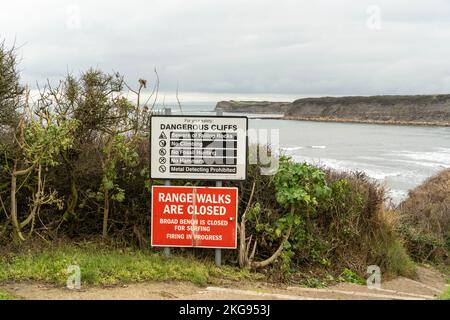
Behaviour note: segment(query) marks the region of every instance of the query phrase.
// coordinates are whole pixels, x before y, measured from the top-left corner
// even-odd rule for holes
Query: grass
[[[201,286],[223,279],[230,280],[240,280],[252,278],[250,271],[242,270],[227,266],[217,268],[212,261],[201,260],[190,256],[174,256],[167,258],[150,251],[146,251],[105,248],[98,245],[58,245],[60,246],[37,249],[10,254],[0,258],[0,282],[13,281],[36,281],[65,286],[69,273],[67,269],[69,265],[76,265],[80,267],[82,285],[112,285],[137,282],[152,281],[167,281],[171,280],[188,281]]]
[[[0,290],[0,300],[13,300],[18,299],[15,296],[8,292],[3,290]]]
[[[449,285],[446,290],[446,291],[442,293],[439,297],[440,300],[450,300],[450,277],[448,277],[447,280],[447,285]],[[449,274],[449,270],[447,267],[445,271],[448,276]]]
[[[391,273],[395,275],[399,275],[410,278],[416,278],[416,265],[409,256],[406,251],[403,245],[399,240],[394,238],[389,243],[384,250],[385,252],[385,259],[386,269]]]
[[[450,300],[450,287],[447,287],[447,290],[439,296],[439,299],[442,300]],[[449,280],[448,282],[450,282]]]

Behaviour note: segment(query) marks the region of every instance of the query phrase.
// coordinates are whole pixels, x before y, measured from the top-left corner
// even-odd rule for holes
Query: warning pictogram
[[[159,135],[159,139],[167,139],[167,137],[164,132],[161,132],[160,137]]]

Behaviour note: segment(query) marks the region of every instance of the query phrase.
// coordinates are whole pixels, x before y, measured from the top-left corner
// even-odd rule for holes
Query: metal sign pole
[[[216,266],[220,267],[222,263],[222,254],[221,249],[217,249],[216,247],[215,252],[215,262]],[[216,181],[216,187],[222,187],[222,181]]]
[[[216,247],[215,252],[215,262],[216,266],[220,267],[222,263],[222,254],[221,249],[217,249]],[[216,181],[216,187],[222,187],[222,181]],[[221,111],[217,111],[216,114],[218,116],[223,116],[223,112]]]
[[[169,257],[170,257],[171,253],[171,248],[169,247],[164,247],[164,256]],[[171,184],[170,180],[165,180],[165,184],[166,186],[170,186]]]
[[[166,257],[170,257],[171,253],[171,248],[169,247],[165,247],[164,250],[164,254]],[[171,109],[169,108],[165,108],[164,111],[165,115],[171,115]],[[170,186],[171,185],[171,181],[169,180],[165,180],[165,184],[166,186]]]

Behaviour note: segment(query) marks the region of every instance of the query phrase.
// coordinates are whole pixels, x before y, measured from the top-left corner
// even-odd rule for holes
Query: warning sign
[[[151,246],[177,247],[226,248],[233,249],[237,248],[237,230],[238,192],[237,188],[195,187],[165,186],[152,186],[152,193]]]
[[[160,137],[159,135],[159,139],[167,139],[167,138],[164,132],[161,132]]]
[[[184,179],[219,180],[245,180],[246,176],[247,127],[248,123],[247,117],[225,117],[175,116],[152,116],[151,121],[151,178],[158,179]]]

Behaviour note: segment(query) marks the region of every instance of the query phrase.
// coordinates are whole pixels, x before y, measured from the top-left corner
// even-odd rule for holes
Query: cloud
[[[0,38],[6,38],[10,44],[14,39],[21,45],[23,80],[31,85],[48,78],[55,82],[69,72],[78,73],[92,66],[108,71],[118,71],[124,74],[130,83],[140,78],[154,80],[153,69],[157,68],[160,74],[162,91],[174,92],[178,82],[181,91],[200,98],[202,93],[209,97],[247,97],[327,95],[411,94],[448,92],[450,63],[447,59],[450,55],[450,3],[443,0],[420,1],[416,0],[380,1],[351,0],[337,1],[260,0],[248,1],[235,0],[145,1],[30,1],[21,0],[2,4],[0,15]],[[371,9],[378,8],[378,15]]]

